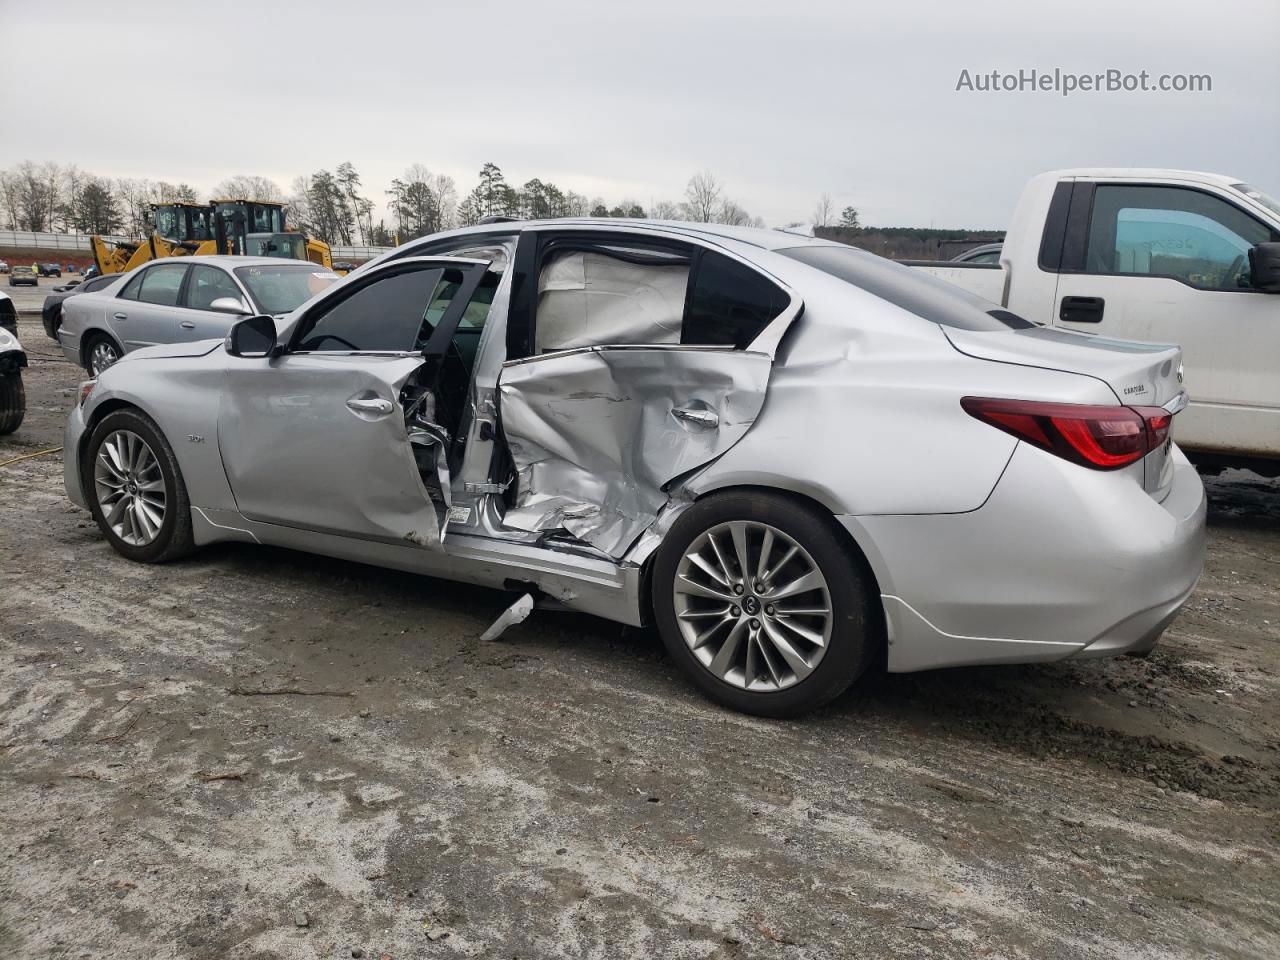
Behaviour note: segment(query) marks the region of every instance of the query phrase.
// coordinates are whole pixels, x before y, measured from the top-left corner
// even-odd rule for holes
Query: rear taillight
[[[1166,441],[1173,416],[1161,407],[1097,406],[995,398],[965,397],[961,401],[962,408],[972,416],[1025,441],[1080,465],[1101,470],[1118,469],[1136,462]]]

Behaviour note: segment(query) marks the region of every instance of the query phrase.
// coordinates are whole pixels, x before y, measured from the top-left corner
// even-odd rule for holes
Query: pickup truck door
[[[1277,232],[1226,198],[1200,187],[1130,183],[1076,184],[1071,208],[1087,203],[1076,230],[1077,249],[1073,252],[1070,224],[1063,265],[1079,267],[1058,275],[1053,324],[1071,329],[1125,339],[1179,344],[1183,347],[1185,387],[1192,403],[1177,419],[1177,442],[1190,448],[1239,455],[1274,455],[1280,452],[1280,296],[1259,293],[1249,285],[1248,250],[1257,243],[1278,239]]]

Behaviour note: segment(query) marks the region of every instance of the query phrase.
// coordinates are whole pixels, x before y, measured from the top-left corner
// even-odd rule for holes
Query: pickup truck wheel
[[[190,504],[178,462],[171,448],[154,422],[136,409],[120,409],[105,416],[92,433],[81,466],[82,483],[94,519],[113,548],[127,558],[140,562],[165,562],[186,555],[194,549]]]
[[[86,345],[85,352],[85,367],[88,373],[95,378],[120,359],[120,353],[114,342],[104,335],[100,334],[93,336]]]
[[[7,375],[0,375],[0,435],[12,433],[20,427],[25,415],[25,389],[19,370]]]
[[[793,498],[751,491],[716,494],[690,507],[675,523],[656,553],[651,581],[654,614],[666,648],[702,691],[719,703],[744,712],[771,717],[791,717],[813,710],[844,692],[868,666],[879,647],[879,622],[873,614],[872,595],[863,567],[827,517]]]

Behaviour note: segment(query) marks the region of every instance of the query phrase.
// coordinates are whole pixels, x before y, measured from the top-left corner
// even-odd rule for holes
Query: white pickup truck
[[[1060,170],[1034,177],[1022,193],[997,263],[906,261],[1036,323],[1123,339],[1181,344],[1183,349],[1185,386],[1192,403],[1177,419],[1177,443],[1205,466],[1245,466],[1269,476],[1280,476],[1280,202],[1233,178],[1197,172],[1125,168]]]

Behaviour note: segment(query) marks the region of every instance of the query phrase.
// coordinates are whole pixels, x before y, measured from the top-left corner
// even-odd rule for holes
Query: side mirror
[[[215,299],[211,302],[209,307],[212,311],[240,315],[249,315],[251,312],[240,298],[236,297],[220,297]]]
[[[240,320],[232,326],[225,340],[225,348],[228,354],[238,357],[249,358],[269,357],[274,353],[276,346],[276,327],[272,317],[265,315],[257,315]]]
[[[1250,266],[1251,284],[1253,289],[1265,293],[1280,294],[1280,242],[1260,243],[1250,249],[1248,257]]]

